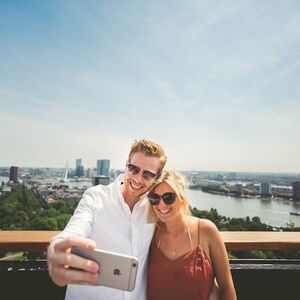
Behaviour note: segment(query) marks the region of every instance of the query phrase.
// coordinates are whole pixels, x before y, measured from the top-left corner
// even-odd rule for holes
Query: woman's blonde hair
[[[177,197],[181,204],[181,206],[183,213],[187,215],[191,215],[188,199],[186,193],[186,185],[184,177],[179,173],[173,170],[164,170],[162,173],[161,177],[157,180],[151,188],[149,192],[149,194],[153,193],[158,185],[159,185],[164,182],[168,184],[174,191]],[[152,207],[151,206],[152,215],[153,217],[154,212]]]

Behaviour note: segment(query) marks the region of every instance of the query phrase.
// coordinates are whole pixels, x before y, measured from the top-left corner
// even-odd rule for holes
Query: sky
[[[70,167],[75,167],[75,158],[81,158],[84,167],[96,167],[96,159],[111,159],[111,168],[124,169],[130,146],[135,139],[150,139],[162,145],[168,156],[168,167],[180,170],[267,172],[300,172],[300,1],[273,1],[243,0],[131,1],[71,1],[63,0],[41,1],[1,0],[0,5],[0,166],[41,167],[64,167],[67,160]]]

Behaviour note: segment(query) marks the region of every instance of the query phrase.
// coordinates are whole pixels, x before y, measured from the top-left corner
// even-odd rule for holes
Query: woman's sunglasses
[[[161,195],[160,195],[156,193],[150,193],[148,196],[148,197],[150,204],[154,206],[159,204],[161,198],[167,206],[175,202],[176,198],[176,194],[172,192],[167,192]]]
[[[127,167],[130,174],[135,175],[141,172],[142,172],[142,175],[145,180],[153,180],[156,176],[156,174],[150,171],[146,170],[142,170],[137,166],[130,163],[128,163]]]

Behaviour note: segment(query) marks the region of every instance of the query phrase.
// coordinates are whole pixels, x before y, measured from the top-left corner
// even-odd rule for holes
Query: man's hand
[[[47,253],[48,265],[49,273],[53,281],[59,286],[64,286],[71,283],[74,284],[86,284],[95,285],[99,277],[99,267],[97,263],[88,259],[86,259],[71,253],[71,247],[76,246],[84,249],[93,250],[96,246],[95,242],[89,239],[72,236],[64,239],[59,239],[55,240],[49,245]]]

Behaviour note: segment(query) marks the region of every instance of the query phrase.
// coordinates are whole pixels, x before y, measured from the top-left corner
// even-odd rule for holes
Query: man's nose
[[[134,175],[135,179],[139,180],[140,181],[144,181],[143,173],[144,172],[140,171],[138,173]]]

